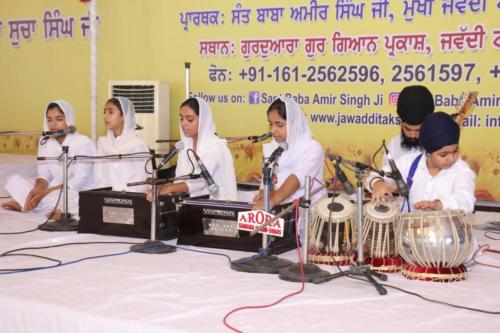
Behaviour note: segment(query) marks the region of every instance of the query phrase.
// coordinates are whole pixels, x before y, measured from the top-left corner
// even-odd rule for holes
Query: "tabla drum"
[[[428,281],[449,282],[462,280],[467,277],[467,271],[464,265],[473,250],[474,242],[472,225],[469,219],[462,210],[443,210],[439,211],[416,211],[409,213],[401,213],[396,230],[396,248],[398,252],[406,262],[403,266],[402,273],[407,279],[415,279]]]
[[[396,254],[395,241],[395,228],[399,213],[398,205],[394,202],[386,202],[382,204],[377,204],[371,202],[364,204],[363,239],[365,257],[364,261],[366,265],[370,265],[373,270],[385,272],[399,272],[404,261]]]
[[[312,222],[309,226],[308,258],[311,263],[337,265],[347,265],[351,263],[352,259],[351,251],[353,246],[353,240],[356,236],[353,232],[352,225],[354,219],[355,213],[354,205],[346,199],[337,196],[332,203],[332,198],[325,198],[316,205],[313,210],[313,217]]]

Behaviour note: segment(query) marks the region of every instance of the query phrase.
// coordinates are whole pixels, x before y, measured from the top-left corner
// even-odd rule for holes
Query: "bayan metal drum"
[[[462,280],[467,277],[467,270],[463,264],[472,253],[474,240],[472,226],[469,220],[462,210],[444,210],[440,211],[418,211],[400,214],[396,232],[396,249],[406,262],[403,267],[402,273],[406,278],[430,281],[448,282]]]
[[[309,227],[309,239],[308,258],[311,263],[337,265],[348,265],[352,260],[351,252],[355,235],[353,234],[352,225],[355,214],[354,205],[346,199],[337,196],[332,203],[332,198],[326,198],[320,201],[313,209],[313,220]]]
[[[381,204],[377,204],[369,202],[364,205],[363,241],[364,245],[364,252],[366,256],[364,261],[366,265],[370,265],[373,270],[385,272],[396,272],[400,270],[403,263],[401,258],[396,254],[395,241],[395,226],[399,213],[398,205],[394,202],[388,202]]]

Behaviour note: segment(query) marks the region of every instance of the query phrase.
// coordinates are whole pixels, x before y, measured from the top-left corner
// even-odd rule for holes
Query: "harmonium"
[[[147,201],[145,193],[112,191],[111,188],[102,188],[79,192],[79,209],[80,219],[78,227],[78,233],[91,233],[108,235],[149,239],[151,234],[150,224],[151,220],[151,202]],[[178,234],[177,205],[182,199],[189,195],[183,194],[173,194],[159,197],[159,205],[158,209],[159,215],[156,234],[158,240],[167,240],[176,238]]]
[[[191,245],[195,246],[227,249],[241,251],[258,252],[262,245],[262,234],[259,233],[254,236],[250,236],[250,231],[238,230],[238,213],[252,210],[252,204],[244,202],[226,201],[192,198],[188,198],[181,203],[178,211],[179,229],[177,245]],[[283,237],[268,237],[268,245],[272,253],[279,254],[290,250],[296,248],[295,231],[295,216],[293,211],[283,217],[285,221]],[[286,206],[281,206],[271,213],[275,214],[279,213]]]

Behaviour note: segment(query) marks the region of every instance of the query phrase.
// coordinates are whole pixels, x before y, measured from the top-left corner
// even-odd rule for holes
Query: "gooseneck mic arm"
[[[184,149],[184,144],[182,141],[178,141],[175,145],[175,147],[166,155],[164,157],[160,164],[158,165],[158,169],[160,169],[174,157],[180,150]]]
[[[212,177],[204,164],[201,160],[197,153],[191,150],[199,166],[201,171],[201,175],[205,180],[207,182],[209,193],[213,195],[217,194],[219,191],[219,186],[217,185]]]
[[[408,186],[404,180],[395,162],[387,148],[384,140],[383,145],[386,154],[387,160],[390,166],[391,170],[391,176],[388,177],[395,179],[396,184],[399,195],[406,197],[409,195],[409,190]]]
[[[355,189],[351,182],[348,179],[346,175],[342,169],[341,168],[338,161],[335,161],[334,164],[335,172],[338,182],[339,180],[342,184],[344,191],[347,195],[351,195],[355,193]]]

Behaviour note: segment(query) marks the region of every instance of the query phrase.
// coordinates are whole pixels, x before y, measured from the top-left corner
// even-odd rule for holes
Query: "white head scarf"
[[[47,119],[47,109],[49,105],[53,103],[57,104],[62,111],[64,113],[67,125],[70,126],[75,125],[74,111],[73,108],[67,101],[63,100],[57,100],[49,103],[45,109],[44,113],[43,126],[43,131],[49,131],[49,129]]]
[[[279,160],[279,165],[284,165],[288,163],[293,163],[299,156],[303,154],[302,148],[307,146],[308,141],[312,140],[312,134],[305,115],[297,102],[290,98],[279,98],[285,103],[287,127],[287,135],[286,142],[288,146],[286,152],[285,150]],[[273,138],[270,143],[264,145],[264,156],[268,157],[279,145]]]
[[[210,145],[216,141],[221,139],[217,137],[215,133],[216,129],[215,123],[213,121],[211,108],[205,100],[200,98],[196,98],[199,105],[198,124],[197,154],[200,155],[205,151],[209,149]],[[187,150],[189,149],[193,149],[193,139],[185,135],[180,125],[179,124],[181,141],[185,144],[181,154],[179,154],[177,163],[176,176],[186,175],[192,171],[192,167],[188,157]]]
[[[227,146],[226,140],[219,138],[215,133],[216,127],[212,117],[212,112],[207,102],[200,98],[196,98],[199,105],[198,124],[198,136],[196,148],[196,152],[205,163],[209,161],[213,162],[213,150],[218,151],[217,159],[218,170],[212,176],[220,188],[218,195],[214,196],[215,199],[233,200],[237,200],[236,183],[232,156]],[[179,153],[176,170],[176,176],[180,176],[188,174],[193,171],[187,152],[188,149],[193,149],[193,139],[185,135],[180,127],[180,134],[181,140],[184,144],[184,149]],[[200,172],[196,162],[194,162],[195,172]]]
[[[297,102],[292,99],[288,98],[283,98],[286,107],[287,127],[287,137],[286,141],[290,149],[299,144],[304,140],[312,139],[312,135],[309,126],[308,126],[306,117],[304,113]]]
[[[212,112],[210,107],[205,100],[200,98],[196,98],[199,105],[199,116],[198,129],[197,150],[200,151],[207,147],[214,140],[221,140],[215,135],[216,127],[212,117]],[[193,139],[186,136],[180,126],[180,136],[186,150],[193,148]]]
[[[129,153],[142,142],[136,135],[135,107],[129,99],[125,97],[116,97],[120,104],[124,119],[124,123],[122,132],[119,138],[115,137],[113,130],[109,129],[107,130],[107,134],[102,145],[100,145],[101,153],[108,155],[115,154],[125,154]]]

